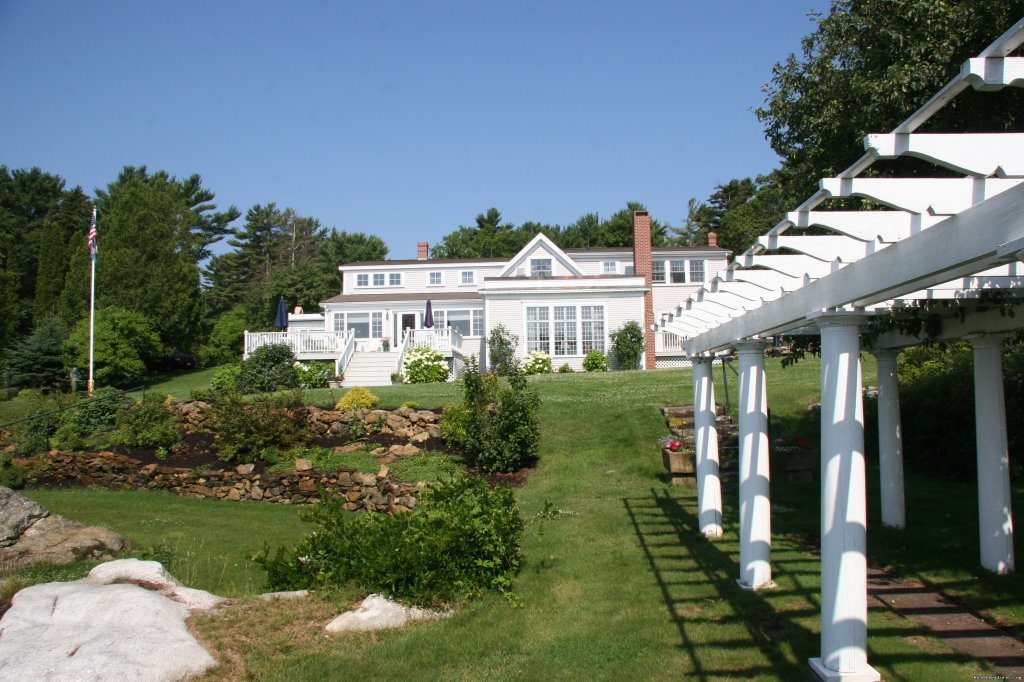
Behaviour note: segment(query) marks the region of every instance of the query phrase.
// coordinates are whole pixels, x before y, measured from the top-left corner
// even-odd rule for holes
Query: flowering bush
[[[685,452],[691,452],[694,450],[692,446],[686,444],[682,441],[668,437],[663,437],[658,440],[659,445],[664,448],[674,452],[682,451]]]
[[[421,383],[442,382],[447,380],[449,372],[448,362],[441,352],[426,346],[414,346],[406,351],[403,361],[402,374],[404,383]]]
[[[607,356],[601,351],[595,349],[588,352],[583,361],[583,367],[586,372],[607,372],[610,368],[610,362]]]
[[[526,359],[523,365],[523,370],[526,375],[552,373],[553,370],[551,357],[546,353],[542,351],[532,351]]]
[[[332,363],[326,362],[311,362],[307,364],[296,361],[293,366],[299,381],[300,386],[307,389],[320,388],[326,388],[329,380],[333,373],[333,367]]]
[[[363,387],[355,386],[345,393],[336,405],[334,409],[347,411],[373,407],[379,402],[379,398],[367,389]]]

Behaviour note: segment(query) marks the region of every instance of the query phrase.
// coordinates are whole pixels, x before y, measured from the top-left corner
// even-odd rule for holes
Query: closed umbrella
[[[423,324],[424,328],[432,328],[434,324],[431,301],[428,299],[426,302],[426,309]]]
[[[275,326],[280,329],[284,329],[288,327],[288,323],[285,299],[282,294],[279,299],[277,308],[277,312],[275,322]]]

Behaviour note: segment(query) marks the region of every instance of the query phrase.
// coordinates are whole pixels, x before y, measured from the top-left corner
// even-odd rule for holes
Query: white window
[[[380,338],[383,334],[383,313],[379,312],[373,312],[371,315],[371,338]]]
[[[549,258],[538,258],[534,259],[531,259],[531,277],[551,277],[553,273],[552,266],[552,260]]]
[[[448,310],[446,318],[446,326],[457,330],[463,336],[469,336],[471,333],[471,319],[469,310]]]
[[[476,309],[472,311],[472,336],[483,336],[483,309]]]
[[[581,336],[582,344],[581,353],[586,354],[593,350],[605,351],[604,306],[581,306]]]
[[[442,285],[442,272],[430,272],[428,275],[428,281],[429,285]]]
[[[661,260],[654,260],[652,263],[652,283],[665,283],[666,279],[665,262]]]
[[[461,284],[475,284],[475,271],[461,271]]]
[[[705,281],[705,260],[689,260],[690,280],[692,282],[701,282]]]
[[[578,342],[577,315],[577,306],[554,306],[554,356],[577,355]]]
[[[686,282],[686,275],[685,273],[686,261],[682,260],[670,260],[671,279],[671,283],[676,284],[681,284]]]
[[[389,286],[400,286],[402,282],[402,277],[400,273],[389,273]]]
[[[617,261],[603,261],[602,266],[602,274],[617,274]]]
[[[344,313],[338,313],[333,314],[333,328],[332,326],[334,332],[341,332],[345,330],[345,326]]]
[[[527,352],[540,351],[550,353],[549,307],[526,307]]]
[[[356,338],[361,338],[365,339],[370,337],[370,313],[347,313],[346,318],[346,329],[353,331]]]
[[[385,277],[383,273],[374,273],[373,276],[373,286],[377,287],[380,286],[384,286],[385,281]]]
[[[369,274],[356,274],[356,287],[364,287],[368,286],[369,282]]]

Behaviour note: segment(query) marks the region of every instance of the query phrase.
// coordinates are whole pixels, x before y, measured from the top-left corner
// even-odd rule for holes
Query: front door
[[[400,333],[396,340],[400,343],[400,340],[404,338],[406,330],[417,328],[417,313],[402,313],[400,317]]]

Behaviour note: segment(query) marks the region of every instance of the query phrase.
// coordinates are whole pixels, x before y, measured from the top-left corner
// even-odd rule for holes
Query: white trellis
[[[891,133],[867,136],[864,156],[837,177],[821,179],[820,189],[684,303],[661,319],[657,328],[679,335],[693,364],[698,460],[697,469],[700,530],[711,538],[721,533],[721,494],[714,420],[698,418],[712,400],[706,360],[731,347],[740,351],[740,585],[753,590],[770,583],[770,507],[765,439],[762,348],[767,338],[780,333],[812,333],[821,335],[821,655],[808,663],[822,679],[879,680],[879,675],[867,662],[866,539],[866,497],[859,329],[871,316],[924,299],[957,299],[967,306],[985,289],[1020,298],[1024,291],[1024,133],[922,134],[914,131],[962,91],[972,87],[982,92],[1024,86],[1024,58],[1010,56],[1024,41],[1024,19],[961,68],[961,73]],[[981,310],[946,322],[942,338],[966,338],[974,348],[981,564],[996,574],[1014,571],[1008,457],[999,334],[1024,326],[1024,316],[1013,318]],[[878,338],[871,349],[878,359],[881,498],[884,524],[895,527],[905,526],[898,394],[895,381],[895,359],[900,349],[919,340],[890,332]],[[963,177],[862,177],[877,160],[909,156],[922,159]],[[831,211],[822,206],[829,198],[866,196],[884,209],[861,211]],[[829,236],[802,234],[811,225],[829,229]]]

